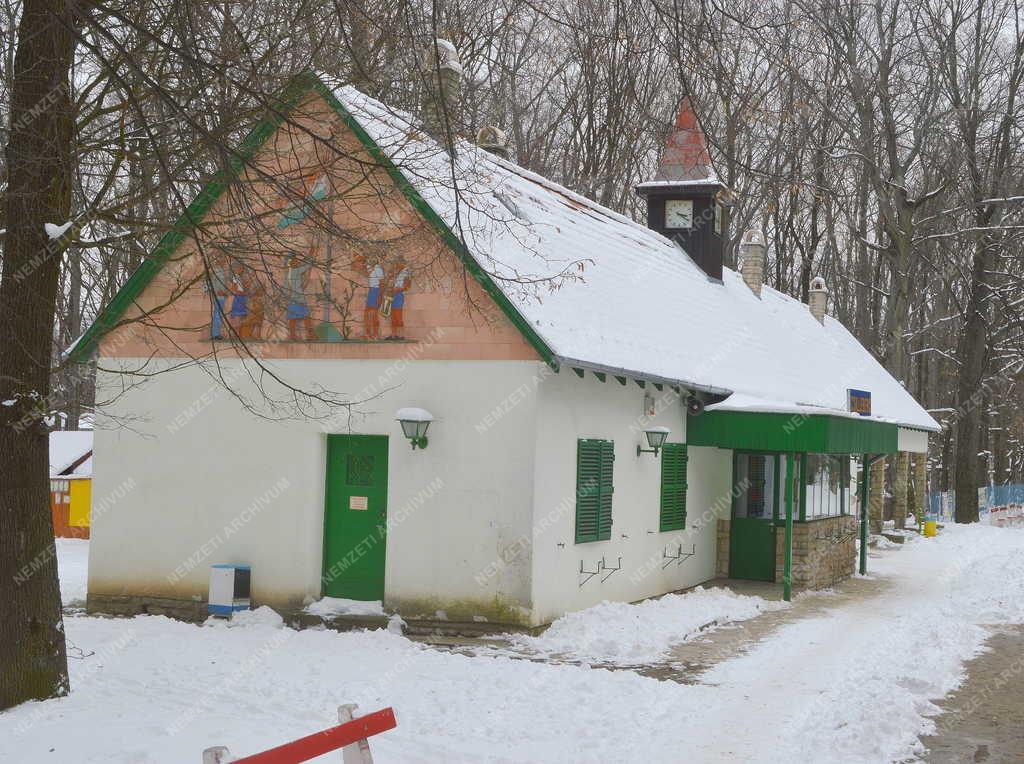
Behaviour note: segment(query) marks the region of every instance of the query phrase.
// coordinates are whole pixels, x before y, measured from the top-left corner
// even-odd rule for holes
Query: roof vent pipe
[[[764,275],[766,243],[763,232],[759,229],[749,229],[743,235],[741,242],[741,275],[746,284],[756,296],[760,299]]]
[[[424,116],[426,125],[432,136],[444,146],[450,149],[458,123],[458,117],[461,98],[461,78],[463,69],[456,50],[452,43],[443,39],[438,39],[427,50],[424,60],[424,65],[428,87],[424,105]]]
[[[484,150],[505,160],[509,160],[511,156],[511,146],[507,135],[505,131],[495,126],[484,126],[478,131],[477,138],[477,145]]]
[[[812,278],[809,289],[809,296],[808,300],[810,312],[818,322],[823,324],[827,310],[827,302],[828,292],[825,281],[822,277],[819,276]]]

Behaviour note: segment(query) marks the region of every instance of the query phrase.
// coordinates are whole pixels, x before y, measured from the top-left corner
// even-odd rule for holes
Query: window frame
[[[813,522],[849,516],[849,504],[847,495],[849,491],[850,473],[850,454],[825,453],[811,452],[802,455],[800,480],[801,490],[801,509],[800,516],[801,522]],[[807,501],[808,458],[812,456],[817,457],[825,457],[835,461],[838,467],[834,472],[837,487],[838,503],[838,512],[834,514],[812,514],[808,512]],[[811,508],[812,513],[816,508]]]
[[[738,467],[738,458],[742,456],[774,456],[771,474],[773,490],[772,501],[772,510],[770,515],[760,518],[776,524],[785,522],[784,507],[784,499],[777,495],[782,478],[782,465],[786,452],[754,449],[734,449],[732,463],[731,509],[730,518],[736,517],[737,507],[742,494],[736,492],[736,478]]]

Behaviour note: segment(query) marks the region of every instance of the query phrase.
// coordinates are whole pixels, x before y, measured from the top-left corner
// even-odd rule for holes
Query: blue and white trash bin
[[[208,599],[208,612],[213,615],[230,617],[233,612],[250,609],[251,605],[250,595],[251,577],[251,569],[250,565],[228,564],[216,564],[211,566]]]

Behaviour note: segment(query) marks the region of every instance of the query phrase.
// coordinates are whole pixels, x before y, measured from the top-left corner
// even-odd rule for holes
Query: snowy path
[[[958,528],[945,535],[936,546],[923,539],[873,561],[873,577],[888,583],[882,595],[844,603],[821,615],[787,625],[743,655],[712,668],[701,679],[722,689],[722,700],[741,705],[743,725],[735,725],[726,744],[707,754],[706,761],[798,761],[813,750],[836,760],[884,762],[913,753],[925,714],[938,711],[928,699],[942,697],[959,683],[962,663],[974,654],[987,636],[982,623],[1020,622],[1024,617],[1024,534],[1000,535],[998,530],[986,528]]]
[[[292,631],[257,615],[249,625],[199,627],[156,617],[117,619],[67,617],[74,694],[62,700],[28,704],[0,715],[0,762],[196,762],[203,747],[222,743],[241,756],[330,725],[337,704],[357,701],[364,710],[394,705],[400,725],[373,742],[377,762],[640,762],[809,761],[884,762],[912,755],[935,699],[954,687],[965,659],[973,655],[985,637],[981,623],[1024,623],[1024,531],[952,527],[937,541],[917,541],[872,561],[874,575],[885,585],[885,596],[838,599],[835,608],[783,625],[747,652],[712,667],[701,686],[658,681],[634,673],[493,657],[471,657],[437,651],[387,632]]]

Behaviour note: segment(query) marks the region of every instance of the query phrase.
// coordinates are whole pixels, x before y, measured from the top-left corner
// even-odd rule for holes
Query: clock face
[[[665,204],[665,227],[669,229],[687,229],[692,228],[693,218],[693,200],[667,200]]]

